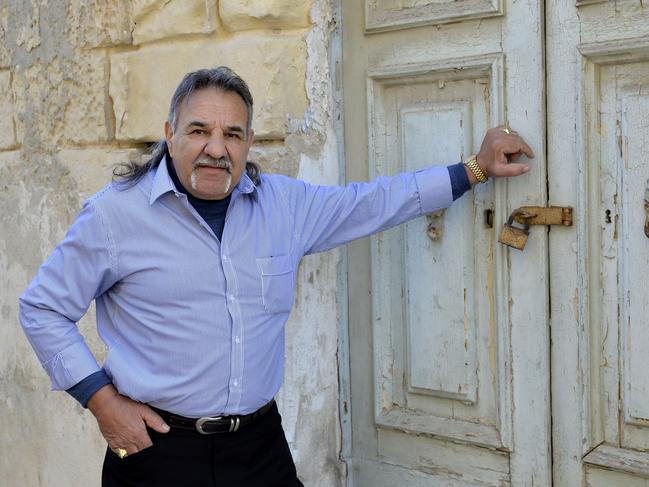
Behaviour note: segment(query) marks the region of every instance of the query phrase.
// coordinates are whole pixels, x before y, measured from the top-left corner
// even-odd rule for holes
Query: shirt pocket
[[[294,270],[293,265],[288,255],[259,258],[256,259],[257,265],[260,271],[262,287],[262,297],[264,308],[268,313],[289,313],[292,307],[293,301]]]

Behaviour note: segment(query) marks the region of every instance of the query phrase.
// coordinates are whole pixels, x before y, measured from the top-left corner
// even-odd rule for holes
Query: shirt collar
[[[177,190],[168,172],[166,160],[166,154],[158,165],[155,173],[151,190],[150,201],[151,206],[159,197],[168,192],[176,192]]]
[[[154,175],[150,198],[150,204],[152,205],[159,197],[168,192],[178,192],[168,172],[166,160],[167,156],[165,155],[157,168]],[[239,181],[233,192],[248,194],[252,193],[257,188],[246,172],[244,171],[241,176]]]
[[[244,171],[241,176],[236,188],[237,191],[244,194],[249,194],[256,190],[256,186],[251,179],[247,173],[247,171]]]

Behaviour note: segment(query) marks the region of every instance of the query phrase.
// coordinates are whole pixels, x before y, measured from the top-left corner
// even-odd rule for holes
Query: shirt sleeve
[[[296,180],[288,195],[291,210],[295,218],[296,238],[300,243],[304,254],[324,251],[351,241],[395,226],[416,217],[450,206],[453,200],[452,188],[448,168],[441,166],[437,166],[410,173],[404,173],[391,177],[380,177],[369,183],[352,183],[345,187],[317,186]]]
[[[80,333],[76,324],[86,312],[93,299],[112,286],[115,281],[115,255],[109,244],[110,239],[96,206],[92,201],[86,203],[64,239],[54,250],[20,298],[19,318],[25,333],[41,364],[50,377],[53,390],[67,390],[100,369],[95,359]]]
[[[72,387],[66,390],[66,392],[76,399],[85,409],[89,400],[96,392],[104,386],[112,383],[111,380],[103,369],[102,369],[87,377]]]
[[[470,181],[465,169],[464,163],[461,162],[456,164],[447,166],[449,173],[454,201],[461,197],[465,192],[471,189]]]

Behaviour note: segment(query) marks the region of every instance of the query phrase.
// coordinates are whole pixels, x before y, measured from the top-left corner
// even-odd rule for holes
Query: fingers
[[[160,433],[165,433],[169,432],[170,428],[164,421],[160,416],[147,406],[143,405],[143,418],[147,426],[156,431]]]
[[[126,425],[121,429],[109,435],[104,435],[110,448],[114,451],[119,448],[126,450],[127,454],[131,455],[151,446],[153,443],[146,429],[144,422],[142,422],[141,426],[135,425]]]
[[[500,126],[488,130],[483,141],[479,152],[477,156],[480,167],[485,171],[488,176],[502,176],[506,177],[517,176],[525,173],[530,170],[530,166],[517,162],[522,154],[529,158],[534,158],[534,152],[519,134],[514,130],[505,126]]]
[[[129,446],[128,448],[114,447],[109,444],[109,448],[118,456],[122,459],[126,458],[127,456],[131,456],[140,452],[152,446],[152,444],[148,446],[140,448],[133,446]]]
[[[530,171],[530,166],[525,164],[517,163],[505,163],[501,164],[495,164],[491,166],[489,174],[492,177],[509,177],[518,176],[526,173]]]
[[[147,431],[147,426],[156,431],[162,433],[168,432],[170,428],[162,419],[162,418],[146,405],[134,402],[130,405],[137,409],[132,416],[131,421],[124,429],[120,431],[122,438],[126,445],[122,447],[130,454],[137,452],[152,446],[152,441]]]
[[[138,404],[140,409],[141,425],[136,431],[132,431],[129,443],[123,443],[129,440],[123,436],[121,447],[118,444],[117,448],[122,448],[127,451],[127,455],[131,455],[150,447],[153,445],[151,438],[147,432],[146,427],[147,426],[157,432],[162,433],[167,433],[171,429],[159,415],[146,405]],[[115,451],[115,449],[111,444],[109,446]]]
[[[517,134],[519,133],[507,125],[501,125],[496,127],[492,130],[496,130],[502,132],[506,134]]]
[[[145,427],[141,430],[136,432],[127,432],[125,431],[120,434],[113,435],[108,443],[109,447],[120,456],[119,449],[124,449],[128,455],[132,455],[152,446],[153,443]]]
[[[518,176],[526,173],[530,171],[530,166],[524,164],[516,163],[514,164],[510,164],[504,165],[498,168],[498,173],[494,176],[505,177],[509,177]]]
[[[163,433],[169,431],[168,427],[156,413],[147,406],[119,394],[106,398],[106,403],[96,409],[95,415],[100,429],[103,435],[111,449],[122,448],[130,455],[153,445],[147,430],[147,424],[153,429]]]
[[[496,149],[496,153],[494,156],[494,162],[488,166],[488,171],[490,176],[503,177],[511,177],[521,175],[526,173],[530,170],[530,166],[526,164],[515,162],[520,156],[523,151],[518,151],[516,145],[508,145],[499,149]]]
[[[515,160],[522,154],[526,155],[530,159],[534,158],[534,152],[519,134],[513,130],[509,133],[501,132],[498,136],[498,140],[494,141],[494,146],[498,147],[498,143],[502,142],[503,146],[502,149],[505,154],[508,155],[510,160]]]
[[[535,157],[534,153],[527,143],[523,140],[520,136],[516,135],[518,144],[518,149],[520,149],[516,152],[521,152],[531,159]]]
[[[521,153],[525,154],[528,158],[534,158],[534,152],[518,133],[518,132],[507,126],[502,125],[488,131],[487,137],[485,137],[485,141],[488,139],[494,139],[491,141],[495,144],[501,141],[507,142],[509,149],[508,155],[512,155],[516,154],[516,158]]]
[[[516,161],[522,153],[530,159],[534,158],[534,154],[532,150],[523,140],[520,136],[511,134],[508,138],[512,140],[504,140],[501,150],[503,154],[508,161]],[[503,160],[499,156],[498,160]]]
[[[139,435],[130,439],[122,438],[124,439],[118,439],[109,444],[109,445],[113,451],[122,447],[129,455],[143,450],[152,446],[154,444],[146,431],[141,435]]]
[[[127,445],[124,447],[116,446],[109,444],[109,448],[121,458],[125,458],[127,456],[132,455],[140,451],[145,448],[141,448],[141,449],[134,445]],[[126,454],[123,454],[125,450]]]

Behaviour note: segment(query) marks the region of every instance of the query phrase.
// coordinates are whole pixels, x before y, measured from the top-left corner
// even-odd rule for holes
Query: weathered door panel
[[[523,255],[497,244],[499,227],[517,205],[545,205],[544,102],[541,7],[538,2],[483,0],[445,1],[369,1],[343,3],[343,54],[347,180],[361,180],[437,164],[453,164],[478,151],[485,129],[508,121],[537,147],[536,171],[508,185],[506,181],[489,182],[464,196],[448,210],[424,217],[349,246],[348,263],[352,430],[351,477],[354,486],[550,486],[549,428],[549,345],[547,324],[547,253],[545,232],[536,232]],[[485,224],[488,211],[494,212],[495,226]]]
[[[485,191],[468,195],[451,208],[416,220],[372,238],[371,252],[372,266],[373,349],[376,423],[386,427],[435,434],[444,431],[448,437],[478,442],[497,448],[504,446],[496,426],[500,422],[496,386],[498,377],[495,323],[490,323],[489,311],[493,302],[494,289],[478,292],[494,271],[492,232],[475,216],[492,207],[491,194]],[[373,101],[370,118],[370,177],[416,170],[429,164],[441,164],[458,159],[472,150],[474,138],[484,131],[489,121],[489,74],[492,69],[503,69],[499,58],[495,57],[493,66],[483,59],[472,61],[477,64],[471,74],[467,68],[462,78],[431,65],[415,69],[426,74],[370,72],[369,95]],[[489,356],[489,347],[476,347],[477,342],[492,345],[493,361]],[[482,248],[473,249],[475,239],[487,243]]]
[[[560,229],[550,232],[550,262],[553,348],[552,357],[554,479],[556,487],[571,487],[576,485],[630,487],[649,485],[649,377],[646,366],[649,347],[649,290],[646,277],[649,264],[649,240],[643,231],[646,219],[645,198],[649,177],[649,9],[640,1],[548,3],[548,147],[550,202],[575,205],[576,234]]]

